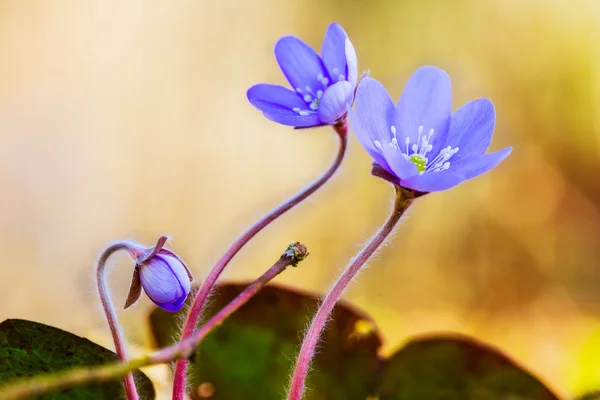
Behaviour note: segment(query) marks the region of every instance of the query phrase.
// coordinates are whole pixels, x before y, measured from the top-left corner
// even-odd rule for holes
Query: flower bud
[[[163,248],[167,238],[163,236],[158,241],[154,248],[146,249],[136,246],[129,246],[130,254],[136,259],[136,263],[129,293],[125,306],[127,308],[136,302],[140,297],[142,288],[150,299],[158,306],[170,312],[176,312],[182,308],[190,290],[193,278],[188,268],[176,254],[169,250]]]
[[[177,258],[164,254],[158,254],[139,265],[139,273],[142,287],[149,298],[157,305],[167,311],[174,312],[179,311],[182,307],[190,291],[191,286],[187,271],[183,264]]]

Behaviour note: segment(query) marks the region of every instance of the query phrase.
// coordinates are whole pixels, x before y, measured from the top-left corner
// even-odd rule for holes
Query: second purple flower
[[[320,56],[307,44],[295,36],[284,36],[275,44],[275,54],[278,64],[293,90],[278,85],[268,84],[258,84],[250,88],[247,93],[248,100],[270,120],[285,125],[305,128],[335,123],[346,115],[347,109],[352,105],[357,77],[357,60],[354,48],[343,28],[338,23],[332,23],[327,29]]]

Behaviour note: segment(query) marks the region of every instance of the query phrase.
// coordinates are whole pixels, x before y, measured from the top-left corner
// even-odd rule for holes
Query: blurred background
[[[408,77],[421,65],[433,64],[447,70],[453,80],[455,108],[478,96],[493,99],[499,117],[491,150],[513,145],[513,154],[494,171],[454,189],[420,198],[388,246],[383,248],[344,297],[373,315],[385,338],[388,354],[414,334],[438,331],[455,331],[472,335],[501,348],[559,393],[574,394],[600,386],[600,179],[600,2],[595,0],[327,1],[128,1],[0,1],[0,251],[0,320],[18,317],[47,323],[111,346],[94,283],[94,263],[103,248],[117,239],[132,239],[151,246],[160,234],[172,235],[172,248],[187,261],[197,278],[201,280],[233,240],[254,221],[316,178],[333,160],[338,142],[329,128],[295,131],[268,121],[246,101],[245,90],[257,82],[286,83],[273,57],[273,47],[278,37],[292,32],[319,50],[327,24],[334,20],[343,24],[358,52],[360,70],[370,69],[397,100]],[[224,280],[251,280],[266,269],[293,240],[307,244],[312,256],[299,267],[283,273],[278,281],[323,294],[349,259],[385,219],[394,193],[388,183],[370,176],[370,159],[352,135],[347,160],[332,182],[295,210],[276,222],[236,257],[224,274]],[[149,344],[146,318],[152,304],[144,297],[134,309],[119,313],[132,345],[142,352]],[[129,259],[116,256],[110,279],[116,304],[124,303],[132,271]]]

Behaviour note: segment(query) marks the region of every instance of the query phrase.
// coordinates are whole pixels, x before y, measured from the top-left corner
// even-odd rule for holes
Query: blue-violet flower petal
[[[478,99],[469,102],[457,110],[450,119],[448,140],[444,147],[450,146],[453,148],[457,147],[461,149],[455,156],[456,160],[469,157],[472,155],[479,155],[484,153],[491,143],[496,117],[493,103],[487,99]]]
[[[420,148],[426,140],[427,145],[432,145],[431,153],[437,153],[445,141],[452,109],[452,103],[451,82],[449,76],[442,70],[435,67],[426,66],[418,69],[408,80],[397,105],[396,120],[394,126],[403,138],[409,138],[408,147],[416,145]]]
[[[296,93],[282,86],[267,84],[257,84],[250,88],[247,93],[248,100],[268,118],[283,125],[304,127],[318,125],[319,121],[316,111],[306,109],[306,105],[303,99],[299,97]]]
[[[321,56],[330,78],[330,83],[347,80],[353,85],[356,85],[357,67],[356,54],[354,48],[348,38],[347,34],[338,23],[333,23],[328,26],[321,51]]]
[[[349,81],[341,81],[332,85],[326,90],[321,98],[317,112],[320,121],[326,124],[332,124],[347,112],[348,108],[352,106],[354,87]]]

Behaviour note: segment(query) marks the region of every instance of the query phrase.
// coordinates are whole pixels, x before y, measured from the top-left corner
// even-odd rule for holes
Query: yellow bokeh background
[[[341,22],[357,49],[360,70],[368,70],[398,99],[406,79],[418,66],[432,64],[445,69],[453,79],[454,108],[478,96],[494,100],[498,118],[492,150],[513,146],[513,154],[494,171],[446,192],[428,195],[417,202],[392,239],[344,295],[375,318],[386,341],[384,353],[391,352],[416,333],[454,331],[473,335],[502,349],[565,397],[600,387],[600,141],[600,0],[431,0],[141,1],[5,1],[0,2],[0,255],[0,318],[26,318],[50,324],[110,345],[94,284],[94,261],[105,246],[118,239],[133,239],[150,246],[161,233],[172,236],[172,248],[186,260],[199,280],[234,239],[254,221],[313,180],[330,164],[336,153],[336,135],[328,128],[295,131],[268,121],[246,101],[245,90],[257,82],[286,83],[273,57],[273,45],[281,35],[293,33],[318,49],[330,21]],[[322,294],[348,261],[385,218],[394,192],[387,183],[370,175],[370,158],[351,135],[348,157],[332,182],[299,207],[268,228],[232,261],[223,279],[249,281],[265,270],[291,241],[302,241],[312,254],[299,268],[287,271],[276,280]],[[135,308],[119,313],[132,345],[141,351],[149,345],[146,318],[152,304],[144,297]],[[123,304],[132,271],[126,257],[116,257],[110,280],[116,304]]]

